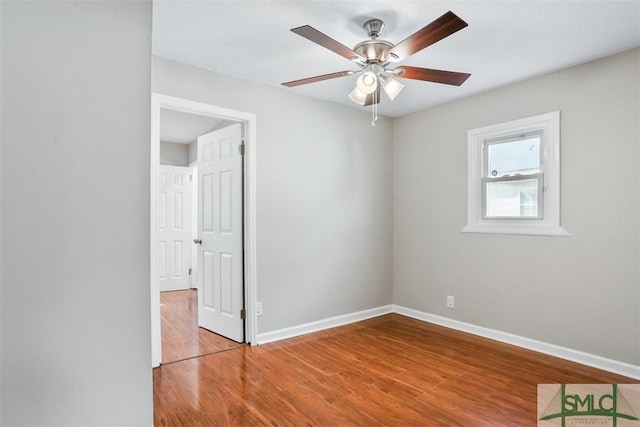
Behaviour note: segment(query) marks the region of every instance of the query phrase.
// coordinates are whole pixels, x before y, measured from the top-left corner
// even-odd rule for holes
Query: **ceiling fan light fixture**
[[[399,58],[396,54],[392,53],[389,53],[385,59],[385,61],[393,63],[398,62],[399,62]]]
[[[392,102],[405,87],[401,82],[391,77],[387,77],[383,82],[382,87],[385,92]]]
[[[368,95],[365,93],[359,90],[356,86],[349,94],[349,98],[355,103],[359,105],[364,106],[366,102]]]
[[[393,77],[459,86],[469,78],[470,74],[450,71],[407,66],[401,66],[391,70],[387,68],[391,63],[397,63],[466,27],[467,23],[452,12],[448,11],[397,44],[378,39],[385,25],[381,19],[370,19],[362,26],[370,38],[355,45],[352,50],[348,47],[308,25],[292,28],[292,32],[353,62],[360,67],[359,71],[346,70],[282,83],[284,86],[291,87],[328,80],[359,73],[355,87],[348,95],[353,102],[364,107],[372,106],[373,126],[377,117],[377,105],[380,101],[381,87],[392,101],[404,90],[405,85]]]
[[[378,78],[377,78],[376,74],[371,71],[366,71],[358,78],[356,84],[356,88],[361,92],[368,95],[376,91],[378,82],[377,83]]]

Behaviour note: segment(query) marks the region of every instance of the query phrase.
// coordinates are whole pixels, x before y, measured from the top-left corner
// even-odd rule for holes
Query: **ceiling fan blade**
[[[368,95],[363,106],[367,106],[375,104],[378,104],[380,101],[380,93],[381,95],[380,89],[380,85],[377,85],[376,91]]]
[[[336,53],[352,61],[363,61],[366,59],[351,49],[312,27],[308,25],[303,26],[291,29],[291,31],[311,41]]]
[[[454,33],[466,27],[468,24],[452,12],[449,11],[409,37],[399,43],[387,52],[387,59],[393,62],[400,61],[421,50]]]
[[[353,71],[348,70],[344,71],[337,72],[306,78],[287,82],[281,84],[288,87],[295,87],[301,85],[318,82],[320,81],[332,79],[350,75],[356,73]]]
[[[401,78],[420,80],[459,86],[463,84],[470,76],[472,74],[440,70],[406,66],[400,66],[391,71],[395,76]]]

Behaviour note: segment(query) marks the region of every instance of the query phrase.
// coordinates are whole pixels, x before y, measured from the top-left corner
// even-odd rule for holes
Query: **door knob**
[[[202,244],[202,240],[200,239],[195,239],[192,241],[196,244]]]

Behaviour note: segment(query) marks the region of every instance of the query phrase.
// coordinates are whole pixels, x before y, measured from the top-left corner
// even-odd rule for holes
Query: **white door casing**
[[[157,273],[157,174],[159,165],[160,125],[161,110],[165,109],[184,112],[190,114],[214,117],[241,123],[244,131],[245,146],[244,161],[244,264],[245,284],[244,295],[246,311],[246,342],[257,346],[257,324],[256,305],[258,284],[257,283],[257,217],[256,206],[257,190],[256,186],[257,158],[256,154],[257,138],[257,116],[254,114],[190,100],[157,93],[153,93],[151,99],[150,176],[150,272],[150,300],[151,310],[150,314],[151,332],[151,367],[160,367],[162,354],[161,337],[160,295]]]
[[[158,176],[158,208],[157,212],[158,236],[158,277],[161,291],[185,290],[189,288],[190,282],[189,272],[191,255],[191,204],[190,173],[187,167],[160,165]]]
[[[200,326],[238,342],[244,341],[244,321],[242,317],[242,311],[244,307],[243,292],[243,265],[242,156],[239,149],[242,143],[241,124],[236,124],[198,137],[198,218],[197,222],[199,243],[198,254],[198,281],[200,286],[198,294],[198,322]]]

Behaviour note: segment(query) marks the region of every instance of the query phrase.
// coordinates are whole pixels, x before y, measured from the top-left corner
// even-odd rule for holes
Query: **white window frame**
[[[560,111],[554,111],[549,113],[475,129],[468,130],[468,201],[467,224],[461,232],[480,233],[558,236],[569,236],[570,234],[560,226]],[[483,188],[483,170],[485,159],[483,151],[486,142],[541,131],[541,168],[543,176],[542,186],[543,192],[543,213],[541,218],[483,218],[483,205],[484,201]]]
[[[515,135],[511,134],[506,138],[502,138],[491,140],[483,140],[482,159],[481,185],[482,219],[496,219],[498,218],[486,216],[487,204],[487,196],[486,192],[488,183],[493,182],[503,182],[529,180],[533,178],[538,180],[537,204],[538,214],[534,217],[500,217],[503,219],[538,219],[543,218],[544,211],[543,182],[543,169],[544,162],[542,157],[543,153],[541,149],[539,161],[540,167],[540,172],[527,174],[495,177],[490,176],[489,165],[489,146],[504,143],[511,142],[536,136],[540,138],[540,147],[543,148],[543,137],[542,132],[538,131],[532,133],[519,133]]]

